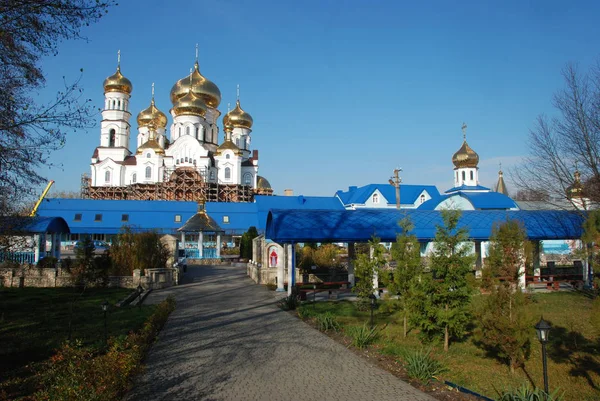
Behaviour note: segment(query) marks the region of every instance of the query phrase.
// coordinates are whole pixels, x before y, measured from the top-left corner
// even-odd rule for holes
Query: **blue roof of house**
[[[410,218],[415,227],[412,233],[421,241],[430,241],[434,239],[437,226],[443,225],[442,212],[433,210],[360,209],[355,210],[329,211],[295,210],[272,210],[267,221],[266,237],[278,243],[317,242],[366,242],[374,235],[386,242],[394,241],[401,230],[398,221],[406,216]],[[529,239],[533,240],[554,239],[572,239],[581,237],[584,218],[580,213],[565,211],[522,211],[475,210],[471,211],[463,211],[459,223],[459,228],[464,227],[468,229],[469,238],[475,240],[488,240],[495,225],[510,219],[518,220],[523,226]]]
[[[175,233],[191,217],[197,213],[197,202],[139,200],[103,200],[46,198],[40,205],[38,212],[39,216],[61,217],[67,221],[72,233],[81,234],[116,234],[125,226],[129,226],[135,231],[147,231],[154,230],[162,234]],[[126,214],[127,220],[122,219]],[[177,221],[176,216],[181,218]]]
[[[13,234],[17,235],[21,234],[56,233],[70,233],[70,229],[66,221],[60,217],[52,217],[36,216],[32,217],[16,216],[2,216],[0,219],[0,233],[5,234]]]
[[[516,202],[509,197],[503,194],[495,192],[463,192],[461,191],[457,193],[447,194],[431,199],[425,202],[418,207],[419,210],[434,210],[440,203],[453,196],[460,196],[468,200],[476,210],[502,210],[518,208]]]
[[[396,200],[395,187],[390,184],[369,184],[361,187],[350,187],[347,191],[337,190],[336,195],[344,205],[357,204],[365,204],[373,193],[377,190],[381,193],[389,205],[396,205]],[[414,204],[425,189],[432,198],[436,198],[440,196],[438,189],[432,185],[418,185],[400,184],[401,204]]]
[[[463,185],[458,187],[454,187],[445,191],[446,194],[459,191],[490,191],[490,188],[489,188],[479,185],[473,186]]]

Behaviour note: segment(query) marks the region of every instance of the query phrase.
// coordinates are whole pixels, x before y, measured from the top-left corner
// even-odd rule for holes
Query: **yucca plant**
[[[499,401],[562,401],[564,398],[564,394],[559,394],[559,389],[557,389],[551,393],[547,393],[543,390],[539,388],[532,388],[525,384],[520,387],[514,389],[510,389],[502,393],[498,400]]]
[[[299,302],[297,298],[294,294],[291,295],[286,297],[281,300],[279,306],[284,310],[294,310],[299,306]]]
[[[356,346],[356,347],[361,349],[366,347],[371,344],[377,339],[379,332],[376,326],[371,329],[366,323],[362,326],[351,328],[350,334],[352,338],[352,345]]]
[[[406,352],[403,356],[409,377],[416,379],[426,384],[433,378],[447,370],[442,364],[442,363],[431,356],[431,351],[418,350],[416,351],[412,351]]]
[[[327,313],[317,315],[316,320],[317,326],[319,330],[324,332],[331,331],[338,331],[340,327],[336,317],[330,312],[325,312]]]

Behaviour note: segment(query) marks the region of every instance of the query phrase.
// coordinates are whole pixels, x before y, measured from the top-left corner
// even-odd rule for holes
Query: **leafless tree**
[[[547,200],[557,206],[571,200],[567,195],[569,189],[575,182],[574,175],[576,168],[580,173],[584,197],[595,203],[600,202],[600,169],[599,165],[600,147],[600,63],[583,74],[574,64],[568,64],[562,72],[566,86],[554,94],[553,105],[556,110],[555,116],[540,115],[529,135],[529,156],[516,168],[511,170],[511,177],[522,194],[534,194],[536,199]]]
[[[36,101],[37,92],[45,86],[45,78],[41,65],[41,58],[56,54],[61,41],[71,39],[83,39],[80,32],[82,27],[98,21],[107,11],[109,7],[115,4],[113,0],[0,0],[0,215],[14,213],[20,201],[35,195],[32,187],[45,181],[38,168],[49,163],[49,157],[52,152],[64,146],[68,131],[92,127],[94,110],[89,99],[84,98],[78,80],[69,83],[63,76],[64,89],[58,92],[51,102],[43,104]]]

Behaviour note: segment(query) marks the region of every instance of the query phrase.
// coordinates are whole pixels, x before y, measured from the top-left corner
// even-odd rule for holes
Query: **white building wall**
[[[457,187],[464,185],[469,186],[478,186],[478,167],[472,168],[458,168],[454,170],[454,186]]]

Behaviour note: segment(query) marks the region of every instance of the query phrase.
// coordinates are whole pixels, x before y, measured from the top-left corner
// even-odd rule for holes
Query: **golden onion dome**
[[[213,108],[217,108],[221,101],[221,93],[218,87],[214,83],[203,76],[199,71],[199,67],[198,62],[196,62],[191,77],[191,82],[192,92],[197,96],[203,99],[207,106]],[[178,98],[185,96],[189,90],[190,86],[190,74],[175,83],[171,90],[170,95],[171,101],[174,105]]]
[[[120,70],[120,66],[118,66],[115,74],[112,75],[106,78],[103,84],[104,88],[104,93],[111,92],[121,92],[131,94],[132,90],[132,85],[131,81],[122,75]]]
[[[137,153],[138,154],[142,154],[144,150],[148,150],[151,149],[157,154],[161,154],[161,155],[165,154],[165,151],[155,139],[150,139],[147,141],[138,148]]]
[[[236,155],[241,156],[242,152],[240,148],[234,144],[231,140],[227,140],[217,148],[216,153],[218,155],[222,154],[224,150],[230,150]]]
[[[199,97],[190,89],[188,89],[188,93],[183,96],[176,99],[173,106],[173,111],[176,116],[183,115],[194,115],[205,116],[206,112],[206,106],[203,99]]]
[[[477,167],[479,161],[479,157],[477,153],[468,145],[465,138],[461,147],[453,156],[452,161],[456,168],[463,168],[468,167],[472,168]]]
[[[165,128],[167,124],[167,116],[163,112],[156,108],[154,99],[152,99],[149,107],[143,110],[138,114],[137,118],[138,126],[141,127],[152,125],[158,128]]]
[[[225,127],[229,126],[234,127],[246,128],[250,129],[253,124],[253,119],[250,114],[243,110],[240,105],[240,101],[237,99],[236,107],[225,115],[223,119],[223,123]]]

